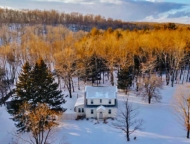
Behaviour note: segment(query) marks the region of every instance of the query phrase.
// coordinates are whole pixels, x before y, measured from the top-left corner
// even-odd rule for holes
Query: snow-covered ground
[[[136,97],[136,95],[132,91],[129,95],[129,100],[133,107],[139,107],[139,118],[142,118],[145,122],[143,129],[132,134],[130,143],[143,144],[185,144],[190,143],[190,140],[186,139],[186,132],[183,128],[179,123],[175,115],[170,106],[172,97],[176,87],[172,88],[171,86],[164,86],[163,90],[161,90],[162,99],[160,103],[153,103],[148,105],[146,101],[142,101],[140,97]],[[112,124],[115,120],[108,119],[105,125],[102,120],[96,125],[96,120],[92,119],[74,120],[66,120],[62,117],[60,120],[60,125],[55,129],[51,139],[51,143],[60,144],[61,140],[70,144],[125,144],[127,143],[125,135],[123,132],[113,127]],[[8,119],[11,118],[4,107],[0,107],[0,144],[8,144],[11,140],[13,136],[9,133],[16,129],[12,120]],[[74,110],[73,107],[78,97],[84,96],[83,95],[85,85],[81,82],[82,85],[79,91],[77,87],[77,82],[75,82],[75,91],[72,99],[67,96],[66,99],[67,103],[63,104],[63,107],[67,108],[66,114],[74,114]],[[119,108],[121,108],[123,100],[125,99],[126,95],[120,92],[118,94],[118,100]],[[67,90],[63,88],[63,92],[65,93],[65,97],[68,93]],[[138,138],[135,140],[132,138],[136,136]],[[22,141],[21,144],[25,144]]]
[[[129,100],[132,104],[134,108],[139,107],[138,112],[139,110],[139,118],[142,118],[145,122],[141,131],[138,131],[131,135],[131,143],[146,144],[169,144],[167,143],[176,144],[190,143],[190,140],[185,139],[186,133],[182,126],[178,122],[178,120],[170,106],[172,97],[175,89],[170,86],[165,86],[161,93],[163,97],[162,102],[158,103],[147,104],[147,102],[140,99],[142,98],[136,97],[133,93],[129,94]],[[70,120],[62,121],[57,129],[59,130],[58,137],[66,136],[66,141],[71,144],[126,144],[126,139],[125,134],[121,131],[116,129],[112,126],[113,120],[109,119],[107,124],[104,124],[103,121],[97,124],[95,120],[91,119],[87,120],[86,119],[82,120]],[[119,106],[122,107],[122,102],[125,98],[127,96],[119,92],[118,97]],[[135,135],[138,139],[134,140],[133,139]]]

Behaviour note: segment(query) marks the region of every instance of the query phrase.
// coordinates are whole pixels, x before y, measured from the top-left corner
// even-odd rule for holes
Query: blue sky
[[[0,7],[8,7],[16,9],[39,9],[44,10],[44,9],[48,10],[53,9],[57,10],[61,12],[66,12],[68,13],[73,12],[77,12],[85,14],[93,14],[97,15],[99,14],[107,18],[110,17],[114,19],[120,19],[126,21],[137,21],[160,22],[169,22],[186,23],[190,24],[190,0],[0,0]]]

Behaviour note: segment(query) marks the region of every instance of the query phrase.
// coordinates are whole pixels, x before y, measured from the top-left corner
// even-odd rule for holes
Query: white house
[[[117,107],[117,87],[115,86],[105,86],[107,87],[100,86],[94,87],[96,86],[86,86],[85,91],[84,97],[80,98],[78,98],[76,103],[75,106],[75,111],[78,117],[79,116],[84,116],[87,118],[92,118],[103,119],[108,117],[112,117],[112,118],[116,117]]]

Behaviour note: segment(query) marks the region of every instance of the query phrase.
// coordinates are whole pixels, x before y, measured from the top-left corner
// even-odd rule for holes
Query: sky
[[[134,22],[173,22],[190,24],[190,0],[0,0],[0,7],[4,7],[18,9],[32,9],[49,10],[53,9],[62,12],[70,13],[73,12],[78,12],[84,14],[90,14],[101,15],[107,18],[109,17],[115,19],[120,19],[124,21]]]

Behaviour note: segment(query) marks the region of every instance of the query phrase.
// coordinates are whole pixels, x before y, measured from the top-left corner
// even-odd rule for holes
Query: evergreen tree
[[[7,107],[8,109],[8,112],[14,115],[15,114],[18,112],[19,106],[20,105],[25,101],[28,101],[32,99],[33,97],[32,87],[31,76],[31,67],[27,61],[24,65],[23,64],[22,70],[19,76],[18,77],[19,81],[17,82],[15,91],[16,95],[15,94],[11,102],[10,101]]]
[[[99,65],[100,67],[99,62],[100,61],[96,55],[93,55],[90,59],[90,67],[87,67],[86,71],[87,79],[90,79],[92,81],[92,85],[97,79],[98,81],[98,79],[100,75],[100,69]]]
[[[98,81],[101,80],[101,72],[104,72],[106,68],[105,64],[103,63],[103,59],[99,58],[96,54],[93,54],[89,59],[88,63],[85,68],[85,73],[83,74],[81,74],[81,78],[85,80],[89,80],[92,81],[92,84],[96,83],[95,82],[96,80],[98,86]]]
[[[49,70],[48,70],[47,66],[42,59],[39,59],[36,63],[33,69],[31,69],[31,67],[28,62],[25,63],[20,74],[18,83],[16,85],[16,95],[11,102],[8,109],[8,112],[14,116],[13,119],[16,123],[16,127],[17,127],[19,132],[26,132],[31,131],[27,128],[27,124],[23,122],[24,115],[18,113],[20,109],[20,106],[24,104],[22,103],[29,103],[34,110],[40,103],[46,104],[51,110],[61,111],[62,110],[61,105],[64,101],[63,96],[61,93],[61,91],[57,90],[58,86],[58,84],[54,82],[54,80],[53,76]]]
[[[132,79],[133,81],[132,74],[132,68],[122,68],[118,73],[118,89],[122,89],[126,91],[127,92],[129,87],[132,85]]]
[[[18,78],[19,78],[19,80],[17,84],[16,83],[16,88],[15,92],[16,92],[15,100],[29,101],[30,100],[33,98],[32,84],[31,77],[31,67],[29,63],[27,62],[23,65],[22,70],[22,71]]]
[[[7,107],[9,113],[13,115],[13,120],[17,123],[15,124],[18,129],[19,132],[25,132],[29,131],[26,127],[24,123],[21,121],[19,120],[23,118],[23,116],[22,114],[16,115],[19,111],[19,107],[25,102],[31,101],[31,100],[33,97],[34,96],[32,90],[31,72],[31,67],[27,61],[23,66],[22,69],[21,73],[18,78],[19,78],[19,80],[17,84],[16,83],[16,87],[15,91],[16,95],[13,99],[9,104],[10,106]]]
[[[42,59],[39,59],[36,63],[34,68],[31,73],[32,77],[33,90],[35,90],[34,94],[33,105],[37,104],[38,102],[40,103],[44,103],[49,104],[47,105],[53,109],[61,110],[61,107],[60,105],[64,102],[63,96],[61,93],[61,91],[57,90],[58,88],[58,84],[56,83],[54,83],[54,79],[52,73],[48,70],[47,66]]]

